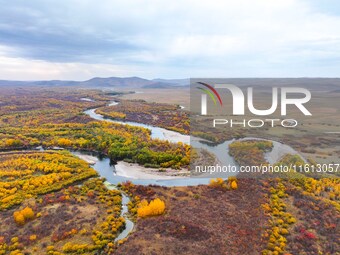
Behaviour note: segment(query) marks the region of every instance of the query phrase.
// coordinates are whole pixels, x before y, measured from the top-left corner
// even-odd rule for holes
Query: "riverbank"
[[[185,144],[190,144],[190,136],[188,135],[184,135],[177,132],[165,129],[162,129],[162,132],[165,140],[167,140],[171,141],[175,143],[181,142]]]
[[[115,166],[116,172],[115,174],[119,176],[136,179],[150,179],[154,180],[165,179],[173,179],[187,177],[190,173],[189,171],[185,170],[165,169],[164,171],[160,171],[154,168],[149,168],[141,166],[137,164],[124,162],[125,161],[119,161]]]
[[[85,161],[91,165],[94,165],[98,160],[98,158],[94,156],[88,155],[82,154],[84,153],[76,152],[71,153],[75,155],[79,158]]]

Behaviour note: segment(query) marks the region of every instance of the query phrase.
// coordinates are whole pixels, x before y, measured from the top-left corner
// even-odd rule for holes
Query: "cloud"
[[[63,63],[53,62],[49,62],[41,60],[35,60],[20,58],[0,57],[0,77],[4,77],[9,80],[54,80],[58,79],[69,80],[78,80],[80,81],[89,79],[95,76],[101,77],[118,76],[129,76],[133,73],[141,76],[150,75],[137,67],[131,66],[103,64],[92,64],[76,62]]]
[[[47,75],[43,70],[53,67],[59,71],[49,75],[63,79],[73,76],[78,79],[90,76],[133,75],[143,74],[149,77],[232,76],[336,76],[336,71],[340,58],[340,28],[339,6],[330,0],[320,6],[320,1],[294,0],[250,0],[228,1],[224,0],[206,1],[185,0],[181,1],[147,0],[81,0],[38,0],[32,1],[16,0],[8,1],[0,0],[0,56],[6,57],[9,63],[32,63],[36,71],[23,70],[17,65],[17,78],[34,77],[38,79]],[[1,71],[1,78],[13,77],[9,64],[2,62],[1,66],[8,72]],[[81,70],[82,65],[87,67],[88,73]],[[73,66],[73,72],[69,71],[68,65]]]

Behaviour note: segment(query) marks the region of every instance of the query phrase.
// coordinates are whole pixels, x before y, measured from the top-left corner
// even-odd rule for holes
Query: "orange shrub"
[[[138,209],[137,208],[137,213],[139,217],[144,217],[160,215],[164,213],[165,209],[165,202],[158,198],[156,198],[149,203],[145,200],[141,201],[141,202]]]
[[[72,145],[72,141],[66,138],[60,138],[57,140],[57,144],[60,146],[70,147]]]
[[[25,219],[26,220],[33,219],[35,214],[34,215],[34,211],[29,207],[25,207],[27,208],[24,208],[21,212],[23,215]]]
[[[236,181],[232,181],[231,184],[231,188],[234,190],[238,188],[238,186]]]
[[[34,241],[38,238],[37,237],[36,235],[30,235],[29,239],[31,240],[29,241]]]
[[[13,217],[15,221],[18,225],[23,225],[29,220],[33,219],[35,214],[34,215],[34,211],[29,207],[27,207],[20,211],[16,211],[13,213]]]
[[[217,178],[215,179],[211,179],[209,185],[210,187],[217,188],[227,189],[227,185],[223,179],[221,178]]]
[[[13,215],[15,222],[19,225],[24,225],[25,223],[25,218],[21,212],[14,212]]]

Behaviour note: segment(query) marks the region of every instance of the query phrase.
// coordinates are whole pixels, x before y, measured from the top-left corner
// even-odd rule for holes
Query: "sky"
[[[0,0],[0,79],[15,80],[86,80],[93,77],[136,76],[147,78],[233,77],[339,77],[340,65],[340,1],[336,0],[202,0],[79,0]]]

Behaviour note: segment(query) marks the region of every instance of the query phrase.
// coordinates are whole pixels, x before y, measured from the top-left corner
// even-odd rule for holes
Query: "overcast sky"
[[[103,77],[116,76],[139,76],[147,78],[228,77],[339,77],[340,65],[340,0],[220,0],[165,0],[29,0],[0,0],[0,79],[25,80],[59,79],[84,80],[97,76]]]

